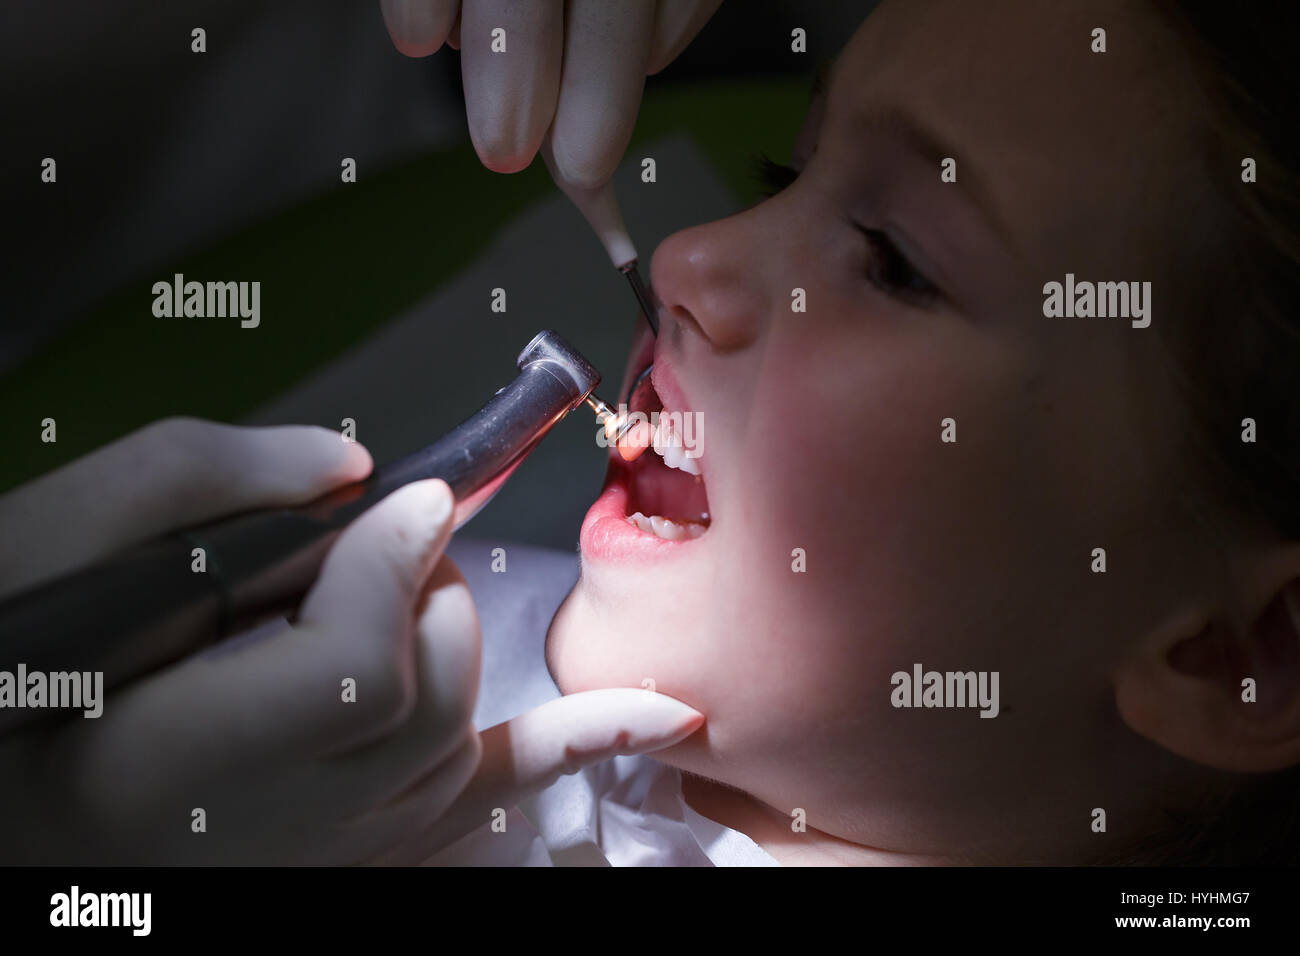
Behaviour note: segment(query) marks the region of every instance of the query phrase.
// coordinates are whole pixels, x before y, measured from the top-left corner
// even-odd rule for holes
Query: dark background
[[[232,422],[268,422],[264,409],[291,408],[301,420],[339,427],[332,410],[274,402],[402,319],[446,329],[447,349],[431,348],[419,393],[384,414],[415,419],[374,446],[361,428],[358,436],[382,461],[406,450],[395,441],[428,441],[476,408],[513,372],[513,356],[537,328],[554,327],[583,348],[609,378],[617,378],[632,330],[630,298],[577,213],[552,214],[547,234],[571,266],[548,280],[566,299],[527,283],[528,262],[508,263],[524,292],[518,331],[491,328],[485,302],[482,315],[438,315],[419,306],[475,264],[509,224],[558,194],[539,159],[518,175],[496,175],[478,165],[465,128],[458,53],[445,48],[426,60],[409,60],[393,51],[376,2],[93,2],[41,3],[24,1],[0,9],[0,86],[7,126],[0,173],[11,242],[0,267],[0,419],[6,454],[0,458],[0,492],[156,419],[181,413]],[[873,3],[728,0],[680,58],[648,84],[621,183],[635,184],[635,155],[650,144],[688,143],[714,174],[664,180],[680,210],[655,214],[662,202],[620,186],[626,218],[646,265],[657,242],[673,230],[735,211],[754,200],[751,157],[760,150],[784,161],[804,112],[812,73],[846,41]],[[567,548],[599,483],[599,459],[574,466],[573,450],[590,443],[586,421],[548,440],[469,530]],[[237,321],[155,319],[150,286],[177,271],[199,279],[262,281],[262,328],[241,331]],[[342,156],[357,159],[358,183],[345,186],[338,179]],[[41,419],[58,420],[58,444],[39,442]],[[808,54],[790,52],[790,30],[808,30]],[[58,183],[40,182],[41,159],[58,161]],[[206,28],[208,53],[189,51],[194,26]]]

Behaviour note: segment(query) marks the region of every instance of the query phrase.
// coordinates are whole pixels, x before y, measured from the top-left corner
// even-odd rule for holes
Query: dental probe
[[[659,331],[656,310],[652,297],[652,293],[644,283],[638,269],[636,258],[618,268],[627,277],[641,310],[649,325],[653,334],[657,337]]]
[[[426,447],[378,469],[367,479],[335,490],[303,506],[260,510],[170,534],[0,602],[0,670],[24,663],[29,672],[102,671],[105,690],[188,656],[222,637],[276,616],[294,613],[314,581],[332,542],[349,522],[402,485],[426,478],[446,479],[454,495],[453,525],[458,529],[486,504],[553,425],[586,400],[589,404],[600,376],[591,363],[554,331],[539,332],[517,357],[518,375],[467,420]],[[0,708],[0,729],[49,713],[49,709]],[[204,550],[207,571],[193,571],[196,547]]]
[[[654,334],[658,335],[657,316],[651,293],[639,273],[637,252],[624,223],[612,182],[608,181],[599,187],[591,188],[570,182],[557,167],[548,136],[542,145],[540,152],[554,182],[566,194],[593,229],[616,269],[628,279],[642,311]]]
[[[598,235],[619,272],[627,278],[642,313],[656,338],[659,332],[654,295],[640,275],[635,249],[623,223],[611,182],[593,191],[567,184],[556,173],[549,155],[543,151],[556,182],[575,204]],[[593,393],[585,399],[613,443],[620,445],[637,422],[630,415],[620,419],[619,412]],[[639,390],[648,389],[652,364],[641,371],[630,387],[624,406],[630,409]]]
[[[598,422],[605,427],[606,434],[615,445],[622,446],[630,431],[638,423],[630,414],[621,420],[618,412],[593,393],[586,398],[587,405],[595,412]],[[627,277],[653,335],[658,336],[658,326],[655,307],[650,292],[643,282],[637,268],[637,262],[635,258],[619,269]],[[638,408],[646,404],[644,400],[651,387],[650,378],[653,368],[653,363],[642,370],[630,385],[624,405],[630,411],[635,404]]]
[[[540,152],[554,182],[567,195],[595,232],[617,270],[627,278],[642,313],[656,338],[659,331],[657,311],[653,294],[640,275],[636,250],[624,223],[611,180],[596,188],[579,185],[565,177],[556,164],[549,135],[542,144]],[[585,400],[605,429],[607,437],[623,451],[625,439],[638,422],[630,415],[622,419],[616,410],[593,394]],[[639,389],[648,391],[652,365],[641,371],[630,387],[624,406],[630,410]]]

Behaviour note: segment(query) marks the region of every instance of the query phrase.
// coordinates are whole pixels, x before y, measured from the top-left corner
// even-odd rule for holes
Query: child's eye
[[[884,231],[858,226],[870,246],[870,260],[867,271],[868,279],[884,292],[921,305],[927,304],[940,294],[938,288],[914,268]],[[761,192],[768,197],[775,195],[793,183],[799,175],[799,170],[787,165],[776,162],[765,154],[760,153],[753,156],[754,174]]]
[[[860,230],[867,239],[871,253],[867,272],[869,280],[886,293],[911,300],[918,304],[927,304],[939,295],[939,290],[933,283],[915,269],[885,232],[860,226]]]

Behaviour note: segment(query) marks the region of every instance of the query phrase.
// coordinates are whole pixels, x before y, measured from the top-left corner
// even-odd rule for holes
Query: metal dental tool
[[[643,281],[639,272],[637,260],[634,259],[620,267],[619,271],[627,277],[641,310],[656,338],[658,334],[658,323],[656,309],[652,299],[650,291]]]
[[[653,296],[653,292],[643,283],[635,258],[620,270],[626,275],[643,313],[654,335],[658,337],[657,301]],[[636,404],[644,404],[644,400],[638,403],[638,399],[651,389],[650,378],[653,368],[652,363],[639,373],[630,385],[626,400],[627,407],[631,408]]]
[[[594,231],[616,269],[626,276],[642,310],[654,334],[658,335],[657,316],[651,293],[639,274],[637,253],[624,223],[612,180],[593,188],[570,179],[557,165],[553,151],[551,138],[549,134],[542,142],[539,151],[557,187],[566,194]]]
[[[556,185],[568,196],[596,234],[615,268],[627,278],[641,311],[656,338],[659,331],[656,298],[639,273],[637,253],[625,226],[612,181],[591,189],[572,181],[563,174],[556,164],[549,135],[542,143],[540,153]],[[614,412],[608,405],[589,403],[603,425]],[[640,374],[628,396],[629,404],[636,386],[648,381],[649,368]],[[619,437],[628,430],[624,425]]]
[[[279,615],[293,614],[311,586],[331,544],[349,522],[397,488],[428,477],[446,479],[455,496],[453,523],[457,529],[485,505],[554,424],[584,402],[597,409],[609,407],[592,394],[601,377],[589,361],[552,330],[538,333],[517,357],[518,375],[466,421],[426,447],[376,470],[369,478],[327,494],[304,506],[257,511],[171,534],[29,590],[0,604],[0,670],[24,663],[29,672],[103,671],[105,690],[187,656],[222,637]],[[6,708],[0,711],[0,729],[53,711]],[[204,548],[207,571],[192,571],[195,548]]]
[[[586,398],[586,403],[594,411],[599,422],[604,425],[612,443],[619,444],[637,422],[630,416],[621,420],[617,411],[593,393]],[[637,260],[633,259],[618,270],[628,278],[634,294],[653,333],[657,336],[658,327],[652,295],[642,280],[637,267]],[[645,393],[651,388],[650,379],[653,368],[653,362],[640,372],[630,385],[624,404],[630,410],[635,403],[643,405]]]

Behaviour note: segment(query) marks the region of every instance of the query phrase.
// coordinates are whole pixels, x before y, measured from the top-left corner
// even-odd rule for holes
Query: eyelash
[[[868,279],[885,293],[918,304],[927,304],[939,295],[939,289],[917,270],[911,264],[886,233],[880,230],[856,226],[866,239],[871,251]],[[800,172],[789,165],[776,162],[764,153],[753,156],[754,172],[761,194],[770,198],[794,183]]]

